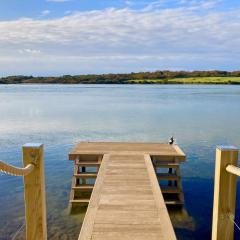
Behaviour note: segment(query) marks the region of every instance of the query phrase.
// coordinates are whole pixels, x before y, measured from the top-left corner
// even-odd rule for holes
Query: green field
[[[129,79],[127,83],[136,84],[240,84],[240,77],[198,77],[194,78],[183,78],[163,79],[144,79],[130,80]]]

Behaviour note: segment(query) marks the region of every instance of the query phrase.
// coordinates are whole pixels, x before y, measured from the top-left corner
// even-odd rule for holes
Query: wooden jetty
[[[179,164],[185,160],[185,155],[177,145],[173,145],[154,143],[93,143],[83,142],[76,145],[69,155],[69,159],[75,161],[70,200],[70,205],[81,204],[89,204],[82,228],[79,237],[80,240],[93,239],[105,240],[112,239],[165,239],[167,240],[176,239],[174,231],[167,210],[166,204],[177,205],[183,205],[183,196],[180,175]],[[164,202],[163,194],[166,194]]]
[[[126,240],[159,239],[171,240],[176,238],[166,207],[166,197],[164,200],[164,188],[161,183],[162,175],[159,179],[158,169],[169,169],[165,179],[168,183],[167,187],[176,187],[181,191],[180,182],[179,164],[185,160],[185,155],[177,145],[134,143],[80,143],[70,152],[69,159],[75,160],[73,182],[70,204],[85,204],[89,202],[85,217],[78,240],[115,240],[122,239]],[[23,162],[23,168],[15,167],[0,160],[0,171],[11,175],[24,177],[25,212],[26,240],[47,240],[46,204],[44,166],[44,150],[42,144],[29,143],[24,145],[22,150]],[[238,155],[239,149],[233,146],[218,146],[216,152],[212,234],[212,240],[233,240],[234,235],[237,176],[240,177],[240,169],[238,165]],[[90,201],[77,198],[77,191],[90,193]],[[95,183],[89,183],[89,178],[97,179]],[[183,204],[183,196],[177,194]],[[95,173],[89,170],[95,167]],[[171,192],[166,192],[172,194],[177,189]],[[93,188],[92,193],[88,190]]]

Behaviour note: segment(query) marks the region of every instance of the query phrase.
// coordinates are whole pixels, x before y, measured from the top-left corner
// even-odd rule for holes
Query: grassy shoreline
[[[131,84],[226,84],[224,85],[229,84],[233,85],[236,84],[240,84],[240,77],[197,77],[193,78],[183,78],[163,79],[147,79],[129,80],[128,83]]]
[[[118,78],[120,79],[112,78],[104,78],[106,79],[88,76],[78,76],[46,77],[32,77],[16,76],[12,76],[14,77],[0,78],[0,84],[207,84],[211,84],[236,85],[240,84],[240,77],[199,77],[184,77],[162,78],[138,78],[134,79],[130,78]]]

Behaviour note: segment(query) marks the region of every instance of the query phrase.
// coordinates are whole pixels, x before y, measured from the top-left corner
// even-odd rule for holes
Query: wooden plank
[[[150,155],[138,154],[121,155],[115,154],[104,155],[92,194],[79,237],[79,240],[88,240],[92,239],[99,240],[103,239],[108,240],[126,239],[137,240],[145,239],[152,240],[175,240],[176,238],[158,183],[151,161]],[[131,168],[130,171],[127,166],[132,166],[133,163],[141,166],[140,170]],[[120,168],[114,166],[121,161]]]
[[[129,232],[106,232],[108,233],[96,232],[98,233],[94,233],[92,237],[92,240],[130,240],[136,240],[134,239],[140,240],[144,240],[148,239],[155,240],[163,239],[162,235],[161,237],[161,232],[156,233],[146,232],[148,233],[136,232],[135,233]]]
[[[76,180],[78,180],[74,177],[72,177],[72,183],[71,187],[72,185],[70,195],[70,201],[74,199],[74,194],[75,196],[74,192],[75,194],[74,189],[75,185],[76,187]]]
[[[181,165],[178,163],[162,163],[157,162],[152,164],[154,164],[154,167],[159,168],[177,168]]]
[[[180,200],[167,200],[165,201],[166,205],[174,205],[172,206],[179,205],[183,205],[184,203]]]
[[[161,186],[161,189],[162,193],[173,193],[173,194],[177,193],[181,193],[181,191],[178,187],[172,186],[167,186],[163,185],[165,186]]]
[[[76,163],[74,163],[78,166],[93,167],[99,167],[101,163],[99,162],[90,162],[82,161],[84,162],[79,161]]]
[[[145,228],[142,228],[142,225],[134,224],[127,225],[125,224],[118,224],[120,225],[112,224],[105,224],[101,223],[99,224],[95,224],[94,232],[116,232],[122,233],[123,232],[132,233],[130,232],[143,233],[148,232],[157,233],[161,232],[161,229],[160,229],[158,224],[154,224],[148,225],[147,224]]]
[[[179,180],[180,178],[181,177],[175,174],[167,173],[156,173],[157,178],[161,180]]]
[[[147,168],[151,182],[154,196],[155,198],[156,206],[161,217],[161,221],[160,222],[162,230],[163,228],[162,235],[163,233],[163,238],[161,239],[172,240],[176,240],[176,238],[171,221],[162,195],[158,182],[155,172],[150,156],[146,154],[145,156],[145,160]]]
[[[26,240],[47,240],[47,233],[46,210],[45,185],[44,170],[44,152],[42,144],[30,144],[25,144],[22,149],[23,151],[23,165],[26,166],[32,162],[35,166],[32,172],[24,177],[24,188],[25,210],[26,234]]]
[[[74,177],[79,178],[96,178],[97,177],[97,173],[92,173],[88,172],[86,173],[82,173],[74,174]]]
[[[92,191],[94,187],[94,185],[90,185],[82,184],[80,185],[76,185],[71,188],[74,190],[88,191]]]
[[[71,202],[69,203],[77,203],[80,204],[78,203],[84,204],[88,204],[89,203],[89,199],[74,199],[69,201]]]
[[[185,158],[185,154],[184,153],[178,145],[174,144],[172,145],[171,145],[175,150],[178,154],[178,155],[180,158],[184,156]]]
[[[144,154],[148,154],[152,156],[156,156],[168,159],[177,157],[179,161],[185,161],[185,155],[181,149],[176,145],[172,145],[161,143],[144,143],[114,142],[79,142],[69,154],[69,160],[75,160],[77,155],[102,155],[108,153],[117,153],[134,154],[139,153]]]
[[[103,185],[104,177],[108,163],[109,155],[107,154],[103,156],[102,163],[99,169],[98,176],[96,180],[95,184],[89,203],[88,207],[83,224],[82,225],[81,231],[79,237],[79,239],[90,240],[92,236],[93,229],[96,215],[99,205],[100,198],[101,196],[101,192]]]
[[[125,201],[124,203],[117,201],[106,204],[102,203],[99,205],[99,209],[105,209],[106,213],[108,210],[111,211],[117,209],[122,210],[126,210],[133,211],[131,210],[141,211],[156,210],[155,203],[155,201],[153,200],[142,200],[137,202],[133,200],[127,200],[129,201]]]

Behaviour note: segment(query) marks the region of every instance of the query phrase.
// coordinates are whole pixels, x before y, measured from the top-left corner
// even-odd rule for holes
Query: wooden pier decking
[[[167,240],[176,239],[174,231],[168,213],[166,205],[159,184],[161,180],[167,181],[167,185],[163,188],[166,194],[174,195],[178,198],[168,201],[174,205],[183,204],[183,197],[179,169],[179,163],[185,160],[185,155],[178,146],[165,144],[151,143],[85,143],[80,143],[69,153],[69,160],[75,160],[72,189],[70,200],[70,204],[88,204],[88,207],[78,240],[96,240],[141,239],[158,240],[163,239]],[[84,192],[90,192],[90,199],[83,199],[78,197],[77,191]],[[158,168],[167,169],[167,172],[162,173],[157,171]],[[87,167],[95,168],[94,172],[86,171]],[[95,184],[92,182],[88,179],[96,179]]]

